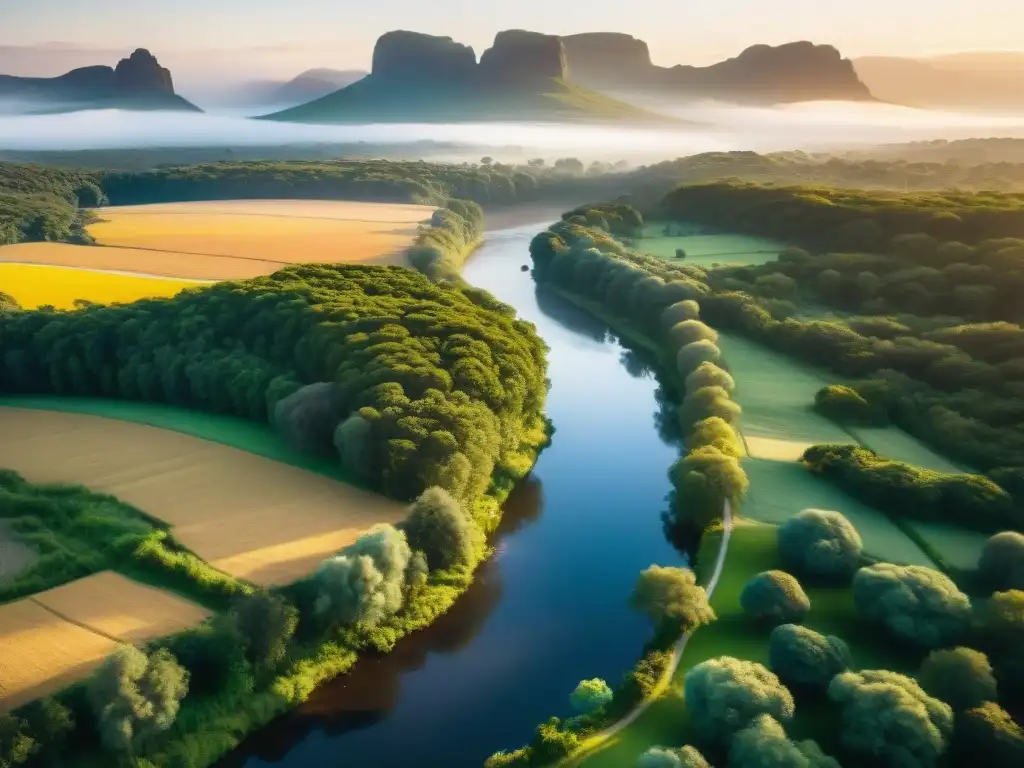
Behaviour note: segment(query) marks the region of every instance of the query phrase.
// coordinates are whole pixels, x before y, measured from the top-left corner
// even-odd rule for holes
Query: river
[[[495,750],[513,748],[530,739],[535,725],[551,715],[569,716],[568,696],[581,678],[604,677],[613,687],[633,663],[652,630],[646,620],[628,608],[628,597],[639,572],[651,564],[679,564],[682,558],[665,540],[659,518],[670,485],[666,473],[679,450],[660,436],[656,382],[645,365],[586,313],[550,294],[538,291],[529,273],[520,268],[529,262],[528,242],[546,223],[539,223],[493,232],[463,270],[466,279],[516,308],[521,317],[533,323],[550,348],[548,414],[557,428],[551,446],[543,452],[533,472],[508,500],[495,556],[482,567],[474,584],[449,613],[425,631],[410,636],[385,658],[361,660],[351,673],[319,688],[305,705],[248,739],[223,766],[301,768],[309,766],[477,768]]]

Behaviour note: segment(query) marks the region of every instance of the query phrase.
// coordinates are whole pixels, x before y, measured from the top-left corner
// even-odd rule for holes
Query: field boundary
[[[45,604],[32,595],[24,598],[50,613],[59,619],[63,621],[122,645],[126,644],[126,641],[96,629],[69,617]]]

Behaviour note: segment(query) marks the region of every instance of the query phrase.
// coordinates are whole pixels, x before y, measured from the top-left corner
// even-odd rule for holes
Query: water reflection
[[[548,288],[538,284],[535,289],[536,307],[547,317],[553,320],[566,329],[583,335],[597,342],[605,342],[610,336],[606,325],[582,308],[574,304]]]

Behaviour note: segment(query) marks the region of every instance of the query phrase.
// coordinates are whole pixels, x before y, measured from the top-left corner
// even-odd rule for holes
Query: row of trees
[[[398,499],[412,499],[427,487],[440,484],[460,498],[472,498],[486,488],[495,466],[518,450],[524,432],[539,423],[546,394],[545,347],[531,325],[515,319],[510,310],[481,292],[434,284],[422,275],[401,268],[309,265],[289,268],[270,276],[187,291],[174,298],[64,312],[40,310],[0,316],[1,390],[8,392],[100,396],[171,403],[273,423],[297,448],[336,453],[349,474]]]

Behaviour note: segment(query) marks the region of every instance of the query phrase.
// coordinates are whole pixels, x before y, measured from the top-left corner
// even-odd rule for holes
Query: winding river
[[[569,715],[568,695],[580,679],[600,676],[614,684],[634,662],[651,629],[626,603],[637,574],[651,563],[678,564],[681,556],[665,541],[659,519],[669,487],[667,471],[679,450],[660,436],[656,382],[643,362],[583,311],[539,290],[524,270],[530,240],[546,223],[539,223],[493,232],[463,271],[468,282],[488,290],[534,324],[550,348],[548,413],[557,429],[551,447],[544,451],[532,475],[509,497],[495,555],[482,568],[472,588],[433,626],[404,640],[386,657],[360,661],[351,673],[323,686],[299,709],[250,738],[223,766],[234,768],[337,766],[478,768],[491,753],[529,741],[536,724],[552,714]]]

